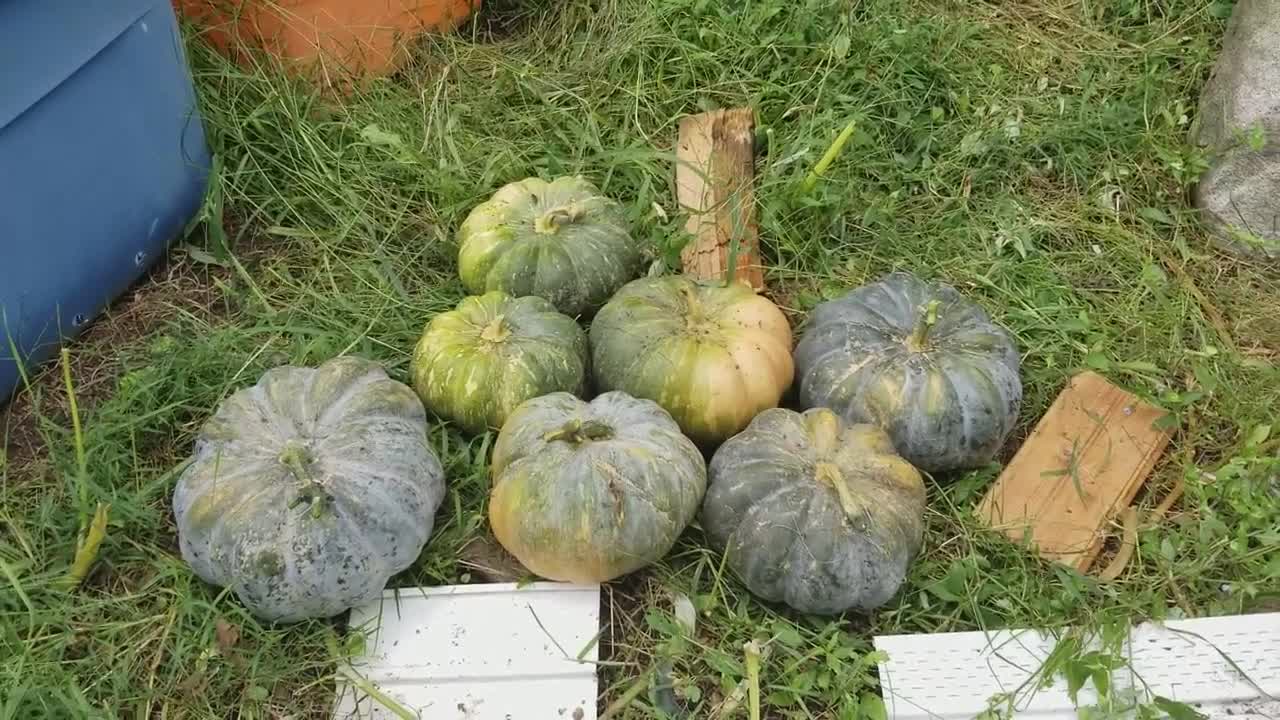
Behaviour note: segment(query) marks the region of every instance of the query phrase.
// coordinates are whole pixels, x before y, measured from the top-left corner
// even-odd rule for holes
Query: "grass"
[[[673,199],[672,143],[679,114],[748,102],[757,108],[761,151],[757,199],[772,294],[797,323],[819,301],[898,267],[955,283],[1011,329],[1024,352],[1025,406],[1013,450],[1073,371],[1091,367],[1177,414],[1175,443],[1140,503],[1142,518],[1179,479],[1188,492],[1167,517],[1143,523],[1134,559],[1117,581],[1104,583],[1045,563],[978,528],[969,513],[997,468],[975,470],[931,487],[927,545],[899,597],[876,614],[829,619],[798,616],[751,599],[691,529],[663,564],[607,587],[603,706],[645,683],[619,718],[649,718],[676,702],[703,719],[748,676],[744,644],[758,642],[763,718],[882,718],[870,635],[1026,626],[1099,625],[1122,619],[1247,612],[1276,606],[1280,572],[1274,417],[1280,401],[1280,281],[1274,271],[1219,255],[1208,244],[1184,198],[1206,159],[1186,138],[1231,3],[1218,0],[1038,0],[1020,3],[931,0],[531,0],[492,8],[492,19],[424,44],[412,68],[334,105],[266,67],[240,70],[195,45],[192,59],[210,138],[220,162],[214,194],[227,226],[198,229],[170,259],[169,276],[198,280],[199,291],[163,299],[145,337],[76,344],[71,355],[83,425],[75,434],[56,369],[39,377],[5,424],[6,453],[0,460],[0,717],[320,717],[327,711],[333,655],[343,647],[340,622],[262,627],[225,593],[196,581],[177,554],[169,496],[195,431],[219,400],[278,363],[314,364],[344,352],[375,357],[403,380],[410,350],[427,318],[459,300],[452,232],[466,211],[503,183],[529,175],[585,174],[626,203],[653,262],[671,264],[682,224]],[[437,422],[431,435],[451,485],[428,550],[396,584],[441,584],[465,579],[458,551],[484,530],[487,438],[466,437]],[[84,515],[109,502],[110,522],[96,566],[79,590],[65,590]],[[810,187],[805,179],[850,120],[857,124],[842,152]],[[695,631],[675,616],[683,597],[697,609]],[[649,693],[651,671],[671,692]]]

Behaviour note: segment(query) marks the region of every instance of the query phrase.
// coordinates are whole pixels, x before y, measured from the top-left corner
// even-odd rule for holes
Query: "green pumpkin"
[[[835,614],[851,609],[869,610],[884,604],[896,593],[922,543],[926,492],[919,472],[896,454],[887,433],[872,425],[845,425],[832,411],[819,408],[800,413],[783,409],[767,410],[754,419],[747,429],[724,443],[712,458],[701,520],[709,542],[726,553],[726,561],[754,594],[768,601],[781,602],[804,613]]]
[[[493,485],[489,506],[490,523],[499,542],[530,571],[547,579],[578,583],[606,582],[663,558],[695,515],[706,487],[706,467],[700,452],[679,430],[672,418],[655,403],[610,391],[587,403],[567,393],[551,394],[525,402],[510,417],[495,443],[491,465]]]
[[[377,363],[345,356],[314,368],[281,367],[266,372],[256,385],[227,397],[199,432],[193,457],[176,482],[173,503],[181,554],[200,578],[210,583],[231,588],[254,615],[267,621],[289,622],[328,617],[380,597],[388,578],[415,562],[431,532],[434,514],[444,495],[443,469],[426,440],[426,416],[420,401],[408,387],[390,379]]]
[[[504,186],[488,201],[474,208],[459,229],[459,271],[463,284],[473,295],[496,290],[516,296],[539,296],[552,302],[561,312],[573,316],[592,312],[603,304],[613,292],[639,273],[642,258],[639,246],[631,236],[622,208],[582,177],[564,177],[548,182],[534,177]]]
[[[816,307],[794,352],[803,407],[830,407],[851,423],[871,422],[886,429],[901,455],[923,471],[938,472],[975,467],[991,461],[1016,424],[1022,396],[1018,349],[1007,331],[995,324],[984,310],[945,284],[924,282],[909,273],[894,273],[875,283],[854,290]]]
[[[414,386],[427,408],[472,433],[501,428],[512,410],[528,399],[557,391],[583,394],[589,355],[586,334],[573,319],[556,311],[549,301],[533,296],[514,298],[500,292],[462,299],[455,310],[439,314],[431,320],[416,347],[411,370]]]
[[[680,276],[642,278],[623,287],[598,313],[590,329],[593,376],[599,391],[621,390],[635,396],[651,399],[670,412],[685,433],[699,443],[712,446],[744,428],[759,411],[776,406],[793,379],[790,326],[779,308],[743,283],[706,284]]]

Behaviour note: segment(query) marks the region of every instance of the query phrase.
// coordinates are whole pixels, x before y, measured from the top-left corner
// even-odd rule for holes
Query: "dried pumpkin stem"
[[[553,442],[560,441],[578,445],[586,442],[609,439],[614,435],[613,428],[606,424],[596,421],[583,421],[578,418],[565,424],[561,429],[545,434],[543,439],[547,442]]]
[[[680,292],[684,298],[687,310],[686,317],[686,324],[689,329],[695,329],[704,324],[706,319],[705,313],[702,304],[698,299],[696,290],[688,285],[681,284]]]
[[[488,342],[503,342],[512,332],[506,327],[504,314],[497,316],[484,327],[480,335],[481,339]]]
[[[863,506],[854,496],[846,483],[844,476],[836,466],[829,462],[821,462],[816,465],[815,473],[817,481],[829,485],[835,489],[842,509],[851,520],[863,514]]]
[[[555,234],[564,225],[577,220],[581,215],[581,210],[572,204],[552,208],[534,220],[534,229],[537,234]]]
[[[317,480],[306,466],[310,460],[307,450],[299,444],[289,443],[279,455],[279,461],[284,464],[302,485],[297,503],[307,502],[312,506],[312,514],[317,517],[321,516],[324,512],[323,501],[329,496],[324,485]]]
[[[938,309],[942,303],[935,299],[930,301],[920,309],[920,316],[908,341],[908,345],[913,351],[920,352],[928,347],[928,335],[937,322],[938,318]]]

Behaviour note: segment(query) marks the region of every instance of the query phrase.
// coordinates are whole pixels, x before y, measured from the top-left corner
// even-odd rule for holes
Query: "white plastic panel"
[[[1018,717],[1077,719],[1077,713],[1066,692],[1065,682],[1057,680],[1048,688],[1037,688],[1032,678],[1058,642],[1054,637],[1033,631],[1013,631],[884,636],[875,638],[875,646],[890,656],[879,668],[886,707],[894,720],[971,718],[987,709],[993,695],[1012,694]],[[1210,717],[1243,720],[1280,717],[1280,653],[1280,613],[1170,621],[1164,625],[1142,624],[1131,630],[1125,650],[1130,667],[1117,670],[1112,675],[1113,693],[1136,692],[1139,698],[1159,695],[1193,705]],[[1091,683],[1078,695],[1081,708],[1096,703],[1097,696]]]
[[[350,669],[408,710],[427,720],[594,720],[596,716],[596,641],[599,631],[599,586],[576,586],[557,583],[536,583],[520,588],[513,584],[474,585],[407,589],[385,593],[382,601],[352,610],[351,626],[364,628],[368,635],[365,658],[353,661]],[[340,672],[335,718],[383,719],[399,716],[342,679]]]

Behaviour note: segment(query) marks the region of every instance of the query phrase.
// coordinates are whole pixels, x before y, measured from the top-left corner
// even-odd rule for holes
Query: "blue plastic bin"
[[[19,362],[29,369],[49,356],[143,274],[198,211],[206,185],[210,160],[176,20],[168,0],[0,0],[0,406],[20,383]]]

